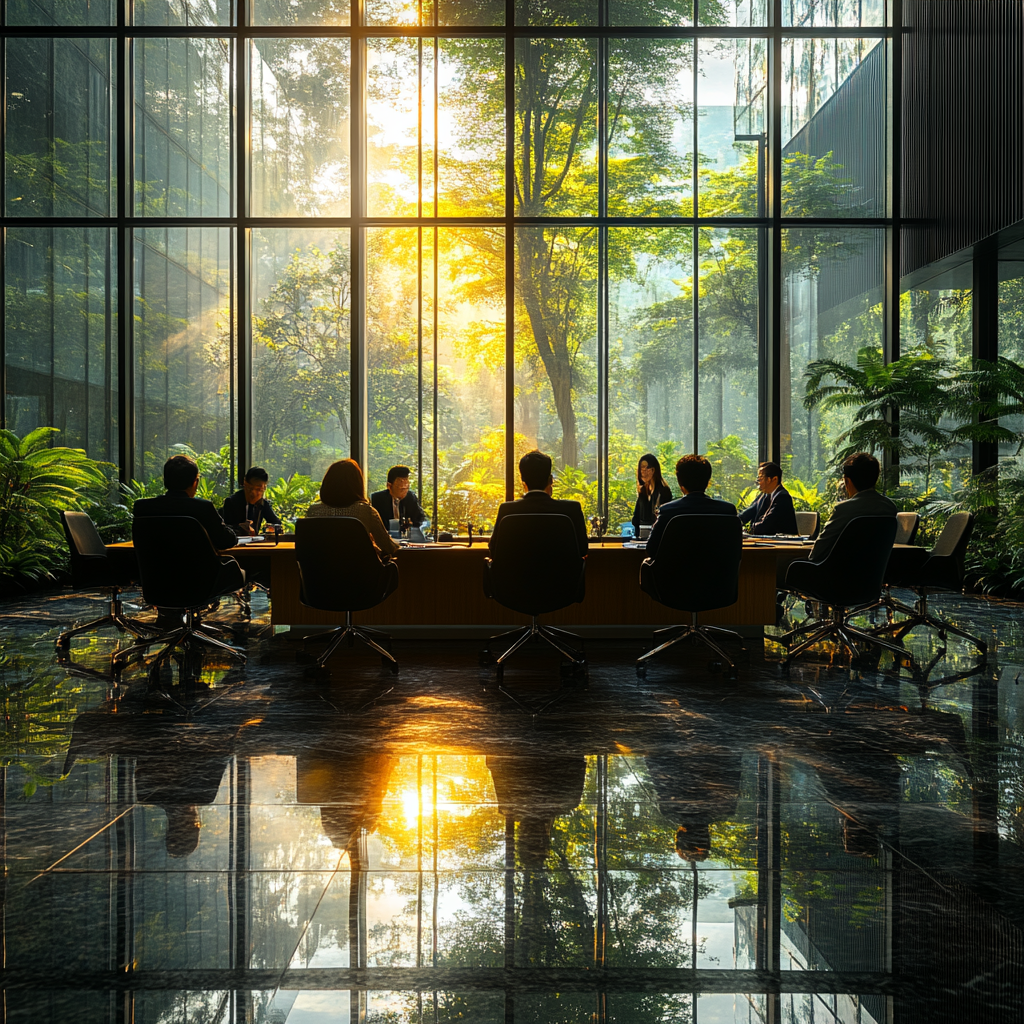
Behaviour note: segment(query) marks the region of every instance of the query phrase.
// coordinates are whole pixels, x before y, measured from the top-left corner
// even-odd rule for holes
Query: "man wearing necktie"
[[[411,526],[418,527],[426,517],[415,493],[410,490],[410,470],[407,466],[399,465],[391,468],[388,473],[386,490],[375,492],[371,495],[371,504],[387,527],[389,520],[407,521]]]

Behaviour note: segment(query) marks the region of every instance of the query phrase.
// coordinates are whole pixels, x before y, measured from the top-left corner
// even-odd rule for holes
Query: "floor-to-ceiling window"
[[[119,464],[123,478],[154,479],[168,453],[195,451],[212,489],[228,490],[240,467],[258,463],[276,478],[320,477],[331,460],[352,455],[363,461],[371,489],[382,486],[389,466],[405,463],[432,518],[445,528],[492,521],[498,503],[515,490],[518,455],[536,445],[553,455],[558,489],[616,525],[630,516],[639,456],[656,452],[671,480],[674,461],[686,451],[704,451],[715,465],[714,491],[736,501],[753,482],[758,458],[775,457],[812,489],[820,484],[840,420],[803,407],[806,365],[884,349],[891,212],[891,36],[885,4],[845,0],[690,0],[462,2],[223,0],[96,5],[23,0],[6,4],[4,221],[4,423],[17,431],[55,424],[64,441]]]

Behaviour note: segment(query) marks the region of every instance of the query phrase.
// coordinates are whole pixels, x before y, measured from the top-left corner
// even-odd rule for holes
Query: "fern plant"
[[[107,472],[114,467],[89,458],[83,450],[50,445],[59,429],[51,427],[39,427],[22,438],[8,430],[0,430],[0,574],[10,577],[23,577],[34,580],[47,576],[63,556],[65,545],[60,519],[60,511],[86,509],[104,498],[110,488]]]

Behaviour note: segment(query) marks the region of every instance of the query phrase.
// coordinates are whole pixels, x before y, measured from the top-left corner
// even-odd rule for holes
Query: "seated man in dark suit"
[[[133,509],[133,518],[156,517],[186,517],[196,519],[204,528],[215,548],[221,551],[237,545],[237,536],[234,530],[225,524],[212,502],[195,497],[199,482],[199,471],[196,462],[187,456],[177,455],[168,459],[163,468],[163,477],[166,493],[158,497],[136,500]],[[217,586],[219,593],[230,593],[241,588],[245,582],[245,577],[234,558],[224,558]]]
[[[893,502],[874,488],[880,475],[879,462],[872,454],[858,451],[843,462],[843,474],[847,500],[841,501],[835,506],[829,519],[822,529],[812,549],[809,560],[813,562],[822,562],[831,551],[846,525],[854,518],[882,516],[895,518],[898,508]]]
[[[556,499],[552,498],[553,482],[551,458],[538,450],[528,452],[520,459],[519,468],[524,493],[522,497],[514,501],[502,503],[499,507],[489,547],[493,549],[494,539],[500,523],[505,516],[519,514],[543,514],[568,516],[574,526],[580,555],[586,558],[589,544],[586,525],[579,502],[572,500]]]
[[[655,559],[669,520],[680,515],[738,515],[734,505],[725,501],[708,497],[705,492],[712,476],[712,466],[704,456],[693,454],[681,457],[676,464],[676,478],[682,492],[682,497],[671,502],[661,505],[659,514],[646,545],[647,559]]]
[[[387,528],[391,519],[406,520],[411,526],[419,527],[426,517],[415,493],[410,490],[410,467],[399,465],[391,468],[388,473],[386,490],[379,491],[372,493],[370,502]]]
[[[740,519],[750,534],[756,535],[796,534],[798,530],[795,512],[792,499],[786,488],[781,484],[782,470],[776,462],[764,462],[758,467],[757,484],[760,495],[751,505],[740,514]]]
[[[239,535],[248,536],[259,534],[264,524],[281,525],[281,521],[273,509],[269,500],[265,497],[269,481],[268,471],[260,467],[252,467],[246,472],[242,488],[224,500],[220,514],[225,522],[234,529]]]

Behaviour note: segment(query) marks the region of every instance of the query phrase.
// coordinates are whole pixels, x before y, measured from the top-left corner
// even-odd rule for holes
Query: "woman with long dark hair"
[[[327,469],[320,488],[319,499],[305,513],[307,517],[349,517],[359,519],[366,528],[382,558],[393,554],[400,550],[400,546],[389,534],[376,510],[366,499],[364,478],[358,463],[350,458],[333,462]]]
[[[632,519],[634,530],[638,532],[641,525],[653,526],[660,505],[672,500],[672,491],[663,479],[659,460],[651,453],[642,456],[638,463],[637,472],[637,486],[638,494]]]

